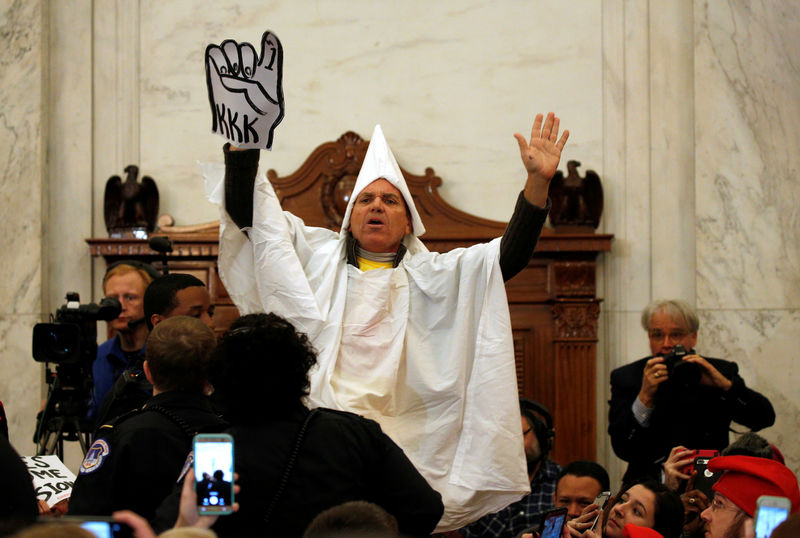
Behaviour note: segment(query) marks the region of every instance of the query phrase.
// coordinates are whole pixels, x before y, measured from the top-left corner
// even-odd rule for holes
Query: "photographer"
[[[736,363],[720,359],[702,357],[694,352],[699,324],[697,314],[687,303],[676,300],[663,300],[651,303],[642,312],[642,326],[648,333],[652,355],[616,369],[611,374],[611,395],[609,415],[609,432],[615,454],[630,464],[624,476],[625,481],[645,476],[661,479],[661,463],[667,458],[672,447],[680,445],[694,449],[722,449],[728,445],[730,423],[734,421],[755,431],[773,425],[775,413],[768,399],[759,393],[746,387],[744,381],[739,375]]]

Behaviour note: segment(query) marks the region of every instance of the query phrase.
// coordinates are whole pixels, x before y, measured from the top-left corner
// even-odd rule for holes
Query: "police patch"
[[[98,439],[92,444],[85,457],[80,467],[79,472],[82,475],[91,473],[99,469],[102,465],[106,457],[111,453],[107,442],[103,439]]]

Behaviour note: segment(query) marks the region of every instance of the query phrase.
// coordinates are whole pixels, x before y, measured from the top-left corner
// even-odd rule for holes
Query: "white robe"
[[[270,182],[260,173],[255,184],[253,224],[245,237],[224,210],[223,169],[205,170],[208,198],[221,208],[219,268],[223,284],[242,314],[271,311],[288,319],[311,339],[318,353],[318,366],[311,370],[310,404],[358,413],[377,422],[403,450],[422,475],[442,495],[445,511],[436,532],[459,528],[522,498],[529,490],[520,420],[513,344],[508,306],[499,263],[499,239],[442,254],[429,252],[416,237],[406,236],[407,252],[397,268],[362,271],[346,262],[344,237],[324,228],[306,227],[300,219],[282,210]]]

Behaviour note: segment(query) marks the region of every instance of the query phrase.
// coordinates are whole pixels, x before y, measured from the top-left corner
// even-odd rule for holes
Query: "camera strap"
[[[272,499],[264,517],[264,524],[268,523],[274,510],[278,503],[288,482],[301,446],[306,431],[311,420],[318,410],[318,407],[310,411],[297,432],[293,449],[285,465],[284,471],[275,494]]]

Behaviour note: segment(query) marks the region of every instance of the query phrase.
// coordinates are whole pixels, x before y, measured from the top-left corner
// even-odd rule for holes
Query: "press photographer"
[[[661,464],[667,457],[672,447],[680,445],[693,449],[722,449],[728,445],[730,424],[734,421],[755,431],[771,426],[776,418],[773,407],[767,398],[746,386],[735,362],[700,356],[695,351],[700,320],[693,308],[679,300],[654,301],[643,310],[641,321],[649,339],[651,355],[614,370],[611,374],[611,395],[609,415],[609,432],[615,454],[629,463],[623,481],[645,476],[661,479]]]
[[[121,309],[120,302],[115,298],[106,297],[98,304],[81,304],[78,293],[71,292],[66,295],[66,303],[51,316],[51,322],[36,324],[33,329],[32,352],[34,360],[47,363],[46,380],[49,387],[47,399],[44,407],[37,417],[37,425],[34,440],[37,445],[37,454],[56,454],[63,459],[63,441],[81,441],[82,451],[86,451],[92,426],[87,414],[93,386],[92,366],[97,353],[97,320],[109,321],[119,317]]]

